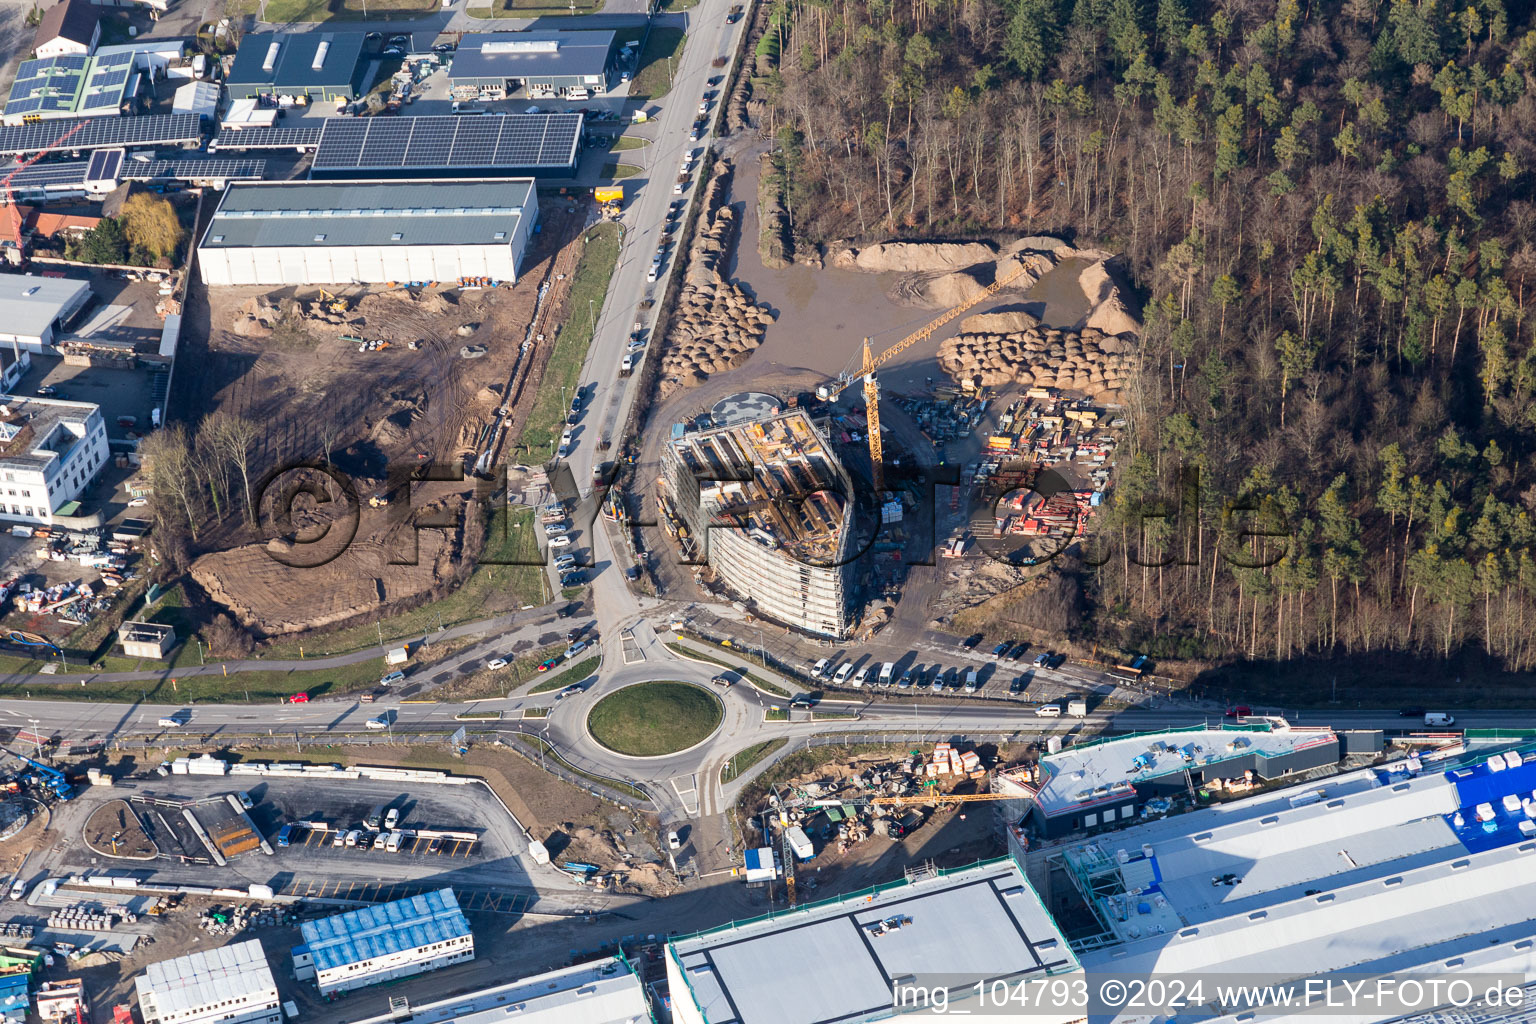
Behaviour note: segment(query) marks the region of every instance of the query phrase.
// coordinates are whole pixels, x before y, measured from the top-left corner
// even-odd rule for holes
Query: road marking
[[[696,816],[699,812],[697,781],[697,775],[690,775],[674,777],[670,783],[683,805],[685,812],[691,816]],[[680,780],[686,783],[686,787],[678,784]]]

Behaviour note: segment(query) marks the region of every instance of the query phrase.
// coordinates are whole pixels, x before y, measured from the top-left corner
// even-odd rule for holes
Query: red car
[[[1240,718],[1250,716],[1252,712],[1250,707],[1245,705],[1237,705],[1226,710],[1226,717],[1231,718]]]
[[[305,692],[301,692],[291,696],[288,700],[289,703],[297,704],[309,702],[309,695]]]

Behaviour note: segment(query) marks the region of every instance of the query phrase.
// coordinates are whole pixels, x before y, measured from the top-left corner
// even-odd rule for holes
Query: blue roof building
[[[303,944],[293,950],[294,970],[299,979],[315,978],[321,995],[326,996],[474,960],[474,944],[471,930],[451,888],[443,889],[302,924]]]

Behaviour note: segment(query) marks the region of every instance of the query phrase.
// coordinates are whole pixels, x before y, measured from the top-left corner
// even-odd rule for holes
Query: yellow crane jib
[[[864,338],[861,364],[857,371],[840,375],[836,380],[817,389],[818,398],[833,402],[857,379],[862,377],[867,411],[867,430],[872,466],[872,480],[876,493],[884,491],[883,455],[878,406],[879,387],[875,371],[915,344],[931,337],[934,333],[960,315],[1016,280],[1031,268],[1022,259],[1016,268],[994,281],[969,299],[951,308],[919,330],[898,341],[877,356],[873,354],[869,337]]]

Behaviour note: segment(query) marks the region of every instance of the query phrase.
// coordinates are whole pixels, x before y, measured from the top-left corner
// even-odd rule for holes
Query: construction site
[[[1005,751],[942,740],[924,748],[857,752],[807,768],[790,761],[787,778],[750,787],[737,809],[738,824],[759,852],[747,860],[773,869],[773,876],[748,877],[748,883],[776,882],[774,899],[813,899],[806,894],[824,886],[830,891],[847,891],[891,874],[905,864],[925,861],[954,866],[997,854],[1003,847],[1001,820],[1017,813],[1022,804],[1015,791],[994,791],[991,779],[1005,770],[1014,775],[1033,771],[1033,748]]]
[[[333,500],[303,507],[294,532],[320,533],[337,517],[355,522],[355,534],[342,552],[310,552],[309,567],[297,568],[272,555],[267,544],[232,533],[222,547],[195,560],[192,575],[215,602],[229,609],[249,629],[264,637],[324,627],[415,598],[455,580],[479,549],[479,538],[462,526],[476,517],[456,514],[474,499],[474,473],[489,477],[496,466],[510,462],[512,501],[529,480],[513,447],[533,409],[580,253],[587,208],[561,196],[541,199],[540,231],[531,242],[522,275],[514,285],[478,279],[323,288],[193,287],[189,301],[190,353],[205,372],[177,376],[176,407],[233,412],[262,426],[252,457],[252,479],[299,464],[324,464],[349,480],[355,493],[346,496],[323,469],[307,471]],[[410,495],[390,493],[390,472],[422,465],[445,466],[466,478],[416,486]],[[416,520],[448,513],[462,525],[457,529],[415,530]],[[409,501],[407,517],[389,506]]]

